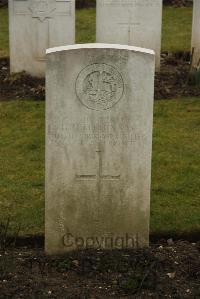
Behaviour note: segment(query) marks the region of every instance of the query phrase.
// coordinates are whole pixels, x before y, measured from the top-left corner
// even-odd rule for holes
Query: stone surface
[[[114,43],[128,45],[153,49],[156,54],[156,68],[158,72],[160,68],[161,33],[162,21],[162,0],[97,0],[97,24],[96,26],[97,42],[104,43]]]
[[[101,44],[88,44],[48,49],[47,54],[47,67],[46,130],[46,230],[45,234],[46,242],[46,252],[50,254],[57,253],[90,247],[111,249],[115,248],[144,246],[148,245],[149,233],[150,188],[151,168],[152,133],[153,103],[155,60],[154,52],[150,50],[126,46]]]
[[[200,61],[200,1],[198,0],[194,0],[193,5],[193,16],[192,33],[192,48],[194,48],[193,61],[193,65],[195,68]]]
[[[75,43],[75,0],[9,0],[9,19],[10,41],[10,65],[12,73],[24,71],[34,76],[43,77],[45,73],[45,53],[47,48],[51,47],[62,46]]]

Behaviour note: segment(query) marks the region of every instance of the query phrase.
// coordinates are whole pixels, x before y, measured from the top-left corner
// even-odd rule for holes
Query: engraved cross
[[[128,42],[129,46],[131,42],[131,37],[133,29],[133,27],[140,25],[140,23],[138,22],[132,22],[131,17],[131,13],[129,13],[129,18],[128,22],[123,22],[117,23],[122,26],[128,27]]]
[[[98,171],[96,175],[76,175],[76,179],[85,181],[96,180],[97,182],[98,199],[100,199],[101,195],[101,182],[104,181],[113,181],[120,180],[120,175],[104,175],[103,172],[103,161],[102,152],[100,149],[95,152],[98,154]]]

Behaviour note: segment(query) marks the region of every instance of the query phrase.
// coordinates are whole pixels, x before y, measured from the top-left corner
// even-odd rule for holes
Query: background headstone
[[[61,46],[69,44],[74,44],[75,40],[75,0],[10,0],[9,3],[10,50],[10,65],[12,73],[24,71],[32,75],[40,77],[44,76],[45,72],[45,55],[46,49],[50,47]]]
[[[97,24],[96,26],[97,42],[104,43],[110,43],[125,44],[152,49],[156,52],[156,68],[159,72],[160,64],[161,38],[162,20],[162,0],[97,0]]]
[[[149,223],[152,135],[153,105],[155,58],[154,52],[150,50],[126,46],[99,44],[88,44],[48,49],[47,54],[47,65],[46,132],[46,230],[45,234],[46,246],[46,252],[52,254],[88,247],[109,249],[126,247],[147,246],[149,241]]]
[[[192,33],[192,48],[194,48],[193,61],[193,65],[195,68],[200,61],[200,0],[194,0],[193,3],[193,16]]]

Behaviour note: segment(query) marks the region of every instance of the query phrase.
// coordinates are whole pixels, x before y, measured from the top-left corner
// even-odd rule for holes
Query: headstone
[[[56,48],[47,50],[47,65],[46,132],[46,250],[48,254],[62,253],[73,250],[88,248],[112,249],[117,248],[129,248],[148,245],[149,239],[150,184],[151,172],[152,130],[155,59],[154,51],[127,46],[100,44],[88,44]]]
[[[43,77],[45,73],[45,55],[46,49],[50,47],[61,46],[69,44],[74,44],[75,40],[75,0],[9,0],[9,16],[10,38],[10,65],[11,73],[25,71],[34,76]]]
[[[112,43],[123,44],[152,49],[156,52],[156,70],[159,71],[160,67],[161,36],[162,18],[162,0],[97,0],[97,21],[96,28],[97,42],[102,43]]]
[[[194,49],[193,56],[193,66],[196,67],[199,62],[200,64],[200,1],[198,0],[193,0],[193,17],[192,34],[192,49]]]

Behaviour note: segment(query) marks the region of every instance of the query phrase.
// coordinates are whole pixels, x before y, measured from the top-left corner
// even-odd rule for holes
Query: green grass
[[[155,102],[152,177],[151,216],[151,230],[155,232],[167,231],[178,232],[188,232],[200,229],[200,170],[199,159],[200,137],[199,131],[200,123],[200,102],[199,98],[194,98],[169,101],[163,101]],[[0,102],[0,191],[0,219],[5,221],[9,214],[11,215],[13,226],[21,223],[22,229],[22,233],[27,234],[43,233],[44,229],[44,102],[24,101]]]
[[[186,8],[187,7],[181,8],[165,7],[163,11],[162,44],[162,50],[173,51],[171,52],[180,51],[190,51],[191,46],[191,42],[192,20],[192,7]]]
[[[163,14],[162,50],[173,51],[189,51],[191,42],[191,34],[192,12],[192,8],[178,8],[164,7]],[[95,42],[95,9],[82,9],[76,11],[76,43],[82,43]],[[0,56],[9,56],[8,33],[8,16],[7,9],[3,8],[5,9],[0,9]]]
[[[0,57],[3,56],[8,56],[9,54],[9,42],[8,25],[8,9],[6,8],[1,8],[0,11]]]
[[[153,231],[190,231],[200,229],[200,162],[199,158],[200,138],[200,99],[197,98],[172,101],[160,101],[155,103],[154,120],[153,155],[152,172],[152,194],[151,217],[151,227]]]
[[[96,13],[95,9],[89,8],[91,9],[81,9],[76,11],[76,42],[79,43],[91,43],[95,42],[96,36]]]
[[[31,102],[27,101],[19,102],[0,103],[0,121],[1,125],[0,130],[0,216],[1,221],[6,219],[7,215],[11,215],[15,226],[20,223],[24,232],[29,232],[36,233],[43,231],[44,199],[44,103]]]

